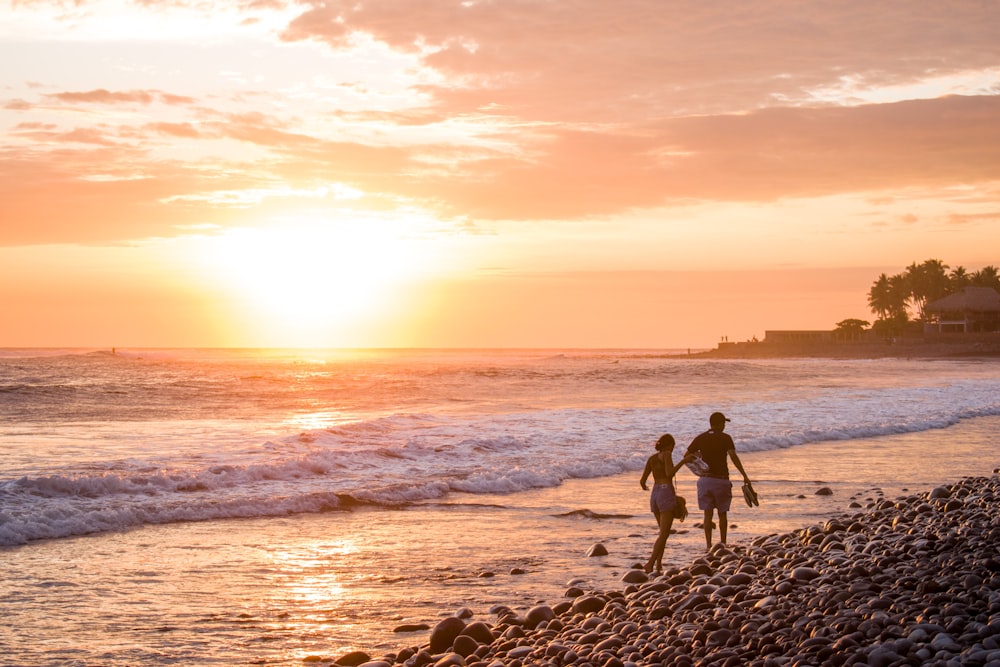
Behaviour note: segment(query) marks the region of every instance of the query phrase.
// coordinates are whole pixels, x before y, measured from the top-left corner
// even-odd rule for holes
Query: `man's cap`
[[[732,420],[726,417],[723,413],[719,412],[713,412],[710,417],[710,423],[728,422]]]

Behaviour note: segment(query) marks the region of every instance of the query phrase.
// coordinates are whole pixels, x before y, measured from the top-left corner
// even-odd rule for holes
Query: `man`
[[[713,526],[713,510],[717,511],[721,543],[726,544],[728,523],[727,515],[732,502],[732,484],[729,479],[728,456],[742,475],[745,483],[751,482],[736,452],[732,438],[724,432],[726,422],[731,421],[720,412],[715,412],[709,417],[711,429],[694,438],[687,450],[686,456],[697,455],[706,463],[707,471],[698,478],[697,487],[699,508],[704,511],[704,527],[707,549],[711,550]]]

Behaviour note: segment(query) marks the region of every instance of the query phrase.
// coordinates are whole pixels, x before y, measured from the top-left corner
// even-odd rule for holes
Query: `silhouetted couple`
[[[660,529],[651,555],[644,568],[647,573],[662,570],[662,556],[676,514],[686,515],[686,507],[680,507],[673,482],[676,471],[688,464],[698,475],[697,489],[699,509],[703,510],[706,548],[712,548],[713,513],[717,511],[721,544],[727,543],[728,515],[732,499],[732,484],[729,478],[728,458],[742,474],[745,484],[750,482],[730,436],[724,432],[726,423],[731,421],[720,412],[715,412],[709,417],[710,429],[694,438],[682,459],[675,465],[671,456],[676,443],[672,435],[666,434],[657,439],[656,452],[647,460],[639,485],[646,491],[648,478],[652,475],[654,483],[650,496],[650,507]]]

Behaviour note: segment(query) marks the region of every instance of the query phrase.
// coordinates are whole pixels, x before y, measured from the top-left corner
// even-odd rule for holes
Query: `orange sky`
[[[1000,11],[990,2],[711,3],[652,0],[217,1],[16,0],[0,8],[0,346],[711,347],[721,339],[743,340],[777,328],[830,328],[842,318],[872,319],[865,296],[877,276],[932,258],[973,271],[1000,260]]]

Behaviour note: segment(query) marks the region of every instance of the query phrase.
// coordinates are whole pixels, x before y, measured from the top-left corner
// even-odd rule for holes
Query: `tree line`
[[[868,303],[873,314],[878,318],[872,327],[876,331],[890,335],[900,332],[908,321],[927,321],[926,305],[936,300],[969,286],[992,287],[1000,292],[1000,271],[996,266],[989,265],[971,273],[961,266],[951,268],[938,259],[929,259],[919,264],[913,263],[902,272],[892,276],[883,273],[873,282],[868,294]]]

